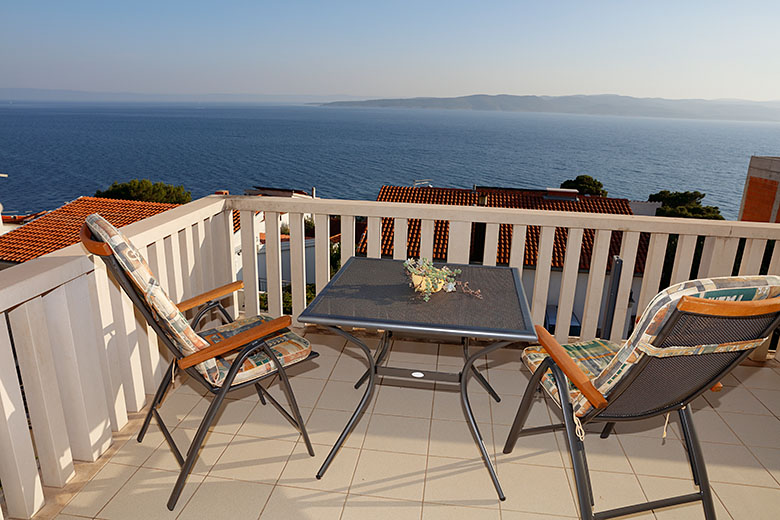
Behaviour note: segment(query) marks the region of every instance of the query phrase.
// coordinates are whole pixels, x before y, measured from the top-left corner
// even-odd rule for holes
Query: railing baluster
[[[550,275],[555,233],[556,228],[553,226],[543,226],[540,231],[540,235],[535,272],[531,313],[534,324],[543,324],[546,309]]]
[[[122,377],[126,405],[128,411],[133,412],[141,411],[145,403],[145,391],[143,383],[143,372],[139,346],[138,346],[134,306],[114,280],[109,279],[109,289],[113,318],[115,325],[116,337],[113,342],[119,355],[119,364]]]
[[[570,326],[576,290],[580,259],[581,249],[584,231],[582,228],[569,228],[568,233],[563,270],[561,278],[561,283],[558,301],[558,310],[556,318],[555,337],[561,343],[568,343]]]
[[[81,277],[55,289],[43,297],[43,309],[50,338],[56,338],[56,347],[51,349],[52,358],[62,399],[61,403],[73,458],[93,463],[111,445],[111,433],[102,386],[102,376],[98,362],[94,355],[96,348],[91,318],[89,314],[88,297],[85,278]]]
[[[408,220],[404,218],[395,218],[393,222],[394,227],[393,240],[393,258],[397,260],[405,260],[407,257]]]
[[[191,226],[192,247],[194,263],[193,268],[193,290],[195,294],[200,294],[209,289],[204,283],[203,272],[203,260],[202,256],[204,252],[205,232],[203,221],[199,220]]]
[[[143,375],[144,389],[147,394],[154,394],[163,376],[163,369],[158,342],[156,335],[139,310],[134,307],[134,311],[138,343]],[[151,267],[151,259],[152,247],[138,249],[144,255]]]
[[[372,258],[381,258],[381,248],[382,234],[381,229],[382,219],[379,217],[368,217],[367,234],[367,257]]]
[[[43,301],[42,297],[38,296],[12,310],[8,313],[25,394],[26,401],[35,438],[35,445],[41,469],[42,482],[46,485],[56,487],[63,487],[75,474],[70,445],[56,372]]]
[[[602,299],[612,231],[600,229],[595,231],[594,241],[591,256],[581,328],[581,340],[592,340],[596,335],[602,304]],[[606,335],[606,331],[602,331],[602,335]]]
[[[451,221],[449,227],[449,234],[447,252],[447,261],[451,263],[465,264],[469,263],[470,244],[471,232],[471,223],[462,221]]]
[[[434,228],[434,220],[421,220],[420,243],[420,257],[422,258],[433,259],[433,250]]]
[[[496,266],[499,235],[499,224],[495,223],[487,223],[485,231],[485,240],[483,258],[483,265]]]
[[[775,240],[774,244],[774,248],[772,256],[768,269],[768,274],[780,275],[780,240]]]
[[[275,317],[281,316],[283,311],[282,298],[282,285],[281,248],[279,223],[279,215],[275,212],[266,212],[266,242],[265,246],[266,254],[266,266],[268,312]]]
[[[340,220],[341,235],[340,252],[341,262],[339,264],[343,266],[350,257],[354,256],[355,252],[355,217],[351,215],[341,215]]]
[[[746,242],[744,251],[739,271],[740,276],[754,275],[758,276],[767,242],[767,240],[757,239],[748,239]]]
[[[517,268],[522,279],[524,265],[527,225],[512,225],[512,235],[510,253],[509,266]]]
[[[690,279],[690,275],[697,239],[697,235],[679,235],[673,268],[671,276],[671,285]]]
[[[212,232],[213,227],[211,221],[211,217],[199,223],[200,258],[199,259],[203,291],[213,290],[217,285],[214,280],[213,253]]]
[[[21,391],[18,381],[16,366],[4,312],[0,314],[0,478],[9,515],[13,517],[30,518],[44,505],[43,488],[34,451]]]
[[[305,255],[305,244],[303,218],[303,214],[299,213],[289,213],[290,243],[290,256],[292,303],[292,316],[295,323],[297,323],[297,316],[303,311],[306,306],[306,278]]]
[[[712,247],[714,252],[711,256],[709,265],[700,265],[699,273],[706,272],[706,276],[698,275],[701,277],[708,277],[731,276],[738,247],[739,243],[739,238],[733,237],[716,237]]]
[[[164,248],[166,259],[168,285],[162,287],[175,303],[184,300],[184,295],[181,266],[181,257],[177,232],[172,235],[163,239]]]
[[[108,413],[112,431],[116,432],[122,429],[128,422],[127,411],[124,394],[124,387],[120,367],[118,349],[115,344],[117,340],[116,325],[113,320],[108,281],[106,269],[102,261],[98,260],[95,264],[95,270],[87,276],[89,291],[89,302],[96,315],[96,332],[98,348],[96,352],[103,376],[104,394],[106,398]]]
[[[178,233],[182,277],[183,281],[183,293],[182,298],[186,299],[202,293],[202,289],[197,287],[194,272],[194,268],[195,260],[193,254],[193,243],[192,228],[188,225]]]
[[[241,228],[240,233],[241,244],[242,278],[244,285],[244,292],[245,312],[246,316],[255,316],[260,313],[259,296],[259,280],[257,250],[256,243],[258,236],[258,232],[255,217],[255,212],[250,210],[242,210],[240,213]]]
[[[315,274],[316,290],[318,294],[330,279],[330,253],[331,249],[330,234],[330,217],[326,214],[314,214],[315,226]]]
[[[634,273],[634,269],[640,234],[639,232],[623,232],[620,255],[623,261],[622,270],[618,290],[614,316],[610,338],[611,341],[616,342],[622,340],[624,331],[629,300]]]
[[[660,233],[655,233],[651,235],[642,278],[642,283],[637,308],[637,315],[640,315],[645,309],[653,297],[658,293],[668,240],[668,234]]]

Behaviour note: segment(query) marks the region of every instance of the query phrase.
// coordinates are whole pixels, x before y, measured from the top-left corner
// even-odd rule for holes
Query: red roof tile
[[[115,226],[121,227],[178,206],[173,204],[121,200],[90,197],[81,197],[71,202],[5,234],[0,236],[0,260],[11,262],[24,262],[52,252],[77,242],[79,230],[88,215],[98,213]]]
[[[390,186],[384,185],[380,191],[376,201],[469,206],[475,206],[484,198],[483,205],[489,207],[633,215],[627,199],[579,195],[575,197],[556,196],[544,190],[524,190],[509,188],[478,187],[474,190],[449,188]],[[446,261],[449,221],[435,221],[434,229],[433,260]],[[540,230],[538,226],[527,226],[524,266],[531,267],[536,265]],[[512,237],[511,225],[501,224],[499,230],[499,240],[497,254],[497,264],[508,264]],[[563,268],[567,232],[566,228],[556,228],[552,261],[552,268]],[[407,253],[412,257],[420,256],[420,219],[410,219],[408,223]],[[382,222],[382,255],[393,255],[393,218],[384,218]],[[580,269],[589,269],[595,231],[585,230],[580,257]],[[644,232],[641,236],[635,267],[637,273],[643,272],[649,238]],[[613,255],[619,255],[622,232],[613,232],[610,245],[609,266]],[[364,233],[357,247],[357,252],[363,254],[366,250],[366,238]],[[472,249],[477,233],[485,233],[472,225]]]

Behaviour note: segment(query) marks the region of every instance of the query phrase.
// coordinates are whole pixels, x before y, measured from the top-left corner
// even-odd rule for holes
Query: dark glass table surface
[[[432,294],[428,303],[411,286],[402,261],[398,260],[352,257],[297,319],[301,322],[335,326],[349,326],[405,332],[424,332],[465,337],[528,341],[536,340],[527,303],[517,269],[512,268],[471,265],[444,264],[463,271],[455,280],[467,282],[472,290],[480,290],[481,298],[462,292],[460,288],[450,293],[442,291]]]

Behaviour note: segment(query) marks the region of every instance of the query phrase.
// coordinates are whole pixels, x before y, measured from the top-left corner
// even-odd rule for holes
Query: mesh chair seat
[[[311,346],[308,341],[286,328],[283,333],[271,339],[267,340],[267,344],[283,366],[289,366],[307,358],[311,351]],[[257,316],[239,319],[233,322],[202,331],[198,335],[213,343],[235,335],[272,320],[271,316],[262,314]],[[252,379],[257,378],[277,370],[276,366],[263,351],[259,351],[248,357],[233,381],[233,385],[239,384]],[[219,356],[214,359],[216,365],[218,386],[224,381],[232,362],[239,353],[235,352],[228,356]]]
[[[609,364],[622,346],[605,340],[595,339],[594,340],[562,345],[574,362],[592,379],[599,375]],[[522,354],[522,358],[525,364],[532,373],[538,368],[548,355],[539,344],[525,348]],[[569,388],[570,398],[576,413],[583,409],[583,414],[589,410],[588,401],[574,385],[569,382]],[[560,407],[560,400],[555,381],[551,376],[552,372],[548,371],[542,378],[542,386]]]

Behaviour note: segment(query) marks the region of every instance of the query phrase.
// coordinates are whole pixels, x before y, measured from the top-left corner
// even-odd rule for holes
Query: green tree
[[[725,220],[717,206],[706,206],[702,205],[702,201],[705,196],[704,193],[697,191],[673,192],[666,190],[661,191],[650,195],[648,199],[651,202],[661,202],[662,206],[656,212],[656,216]]]
[[[605,197],[609,194],[604,188],[602,183],[596,179],[588,175],[579,175],[574,179],[570,179],[563,182],[560,186],[561,188],[570,189],[577,189],[582,194],[592,195]]]
[[[95,193],[95,197],[129,200],[181,204],[189,203],[192,199],[191,193],[185,190],[184,186],[174,186],[160,182],[154,183],[147,179],[134,179],[130,181],[123,183],[114,182],[109,188],[104,191],[99,190]]]

